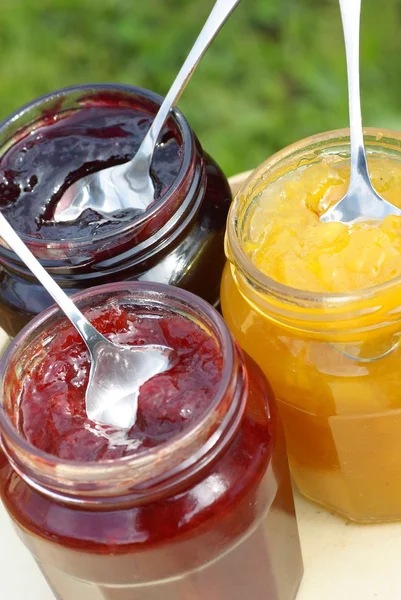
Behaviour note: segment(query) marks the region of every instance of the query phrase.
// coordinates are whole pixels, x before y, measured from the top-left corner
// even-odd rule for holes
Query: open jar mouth
[[[198,416],[188,428],[157,446],[121,458],[88,462],[83,462],[61,459],[36,448],[18,432],[10,417],[15,406],[8,390],[12,376],[20,377],[24,369],[24,355],[29,356],[25,349],[35,347],[35,342],[42,338],[58,321],[66,319],[56,305],[51,307],[33,319],[14,339],[1,360],[0,375],[2,383],[0,399],[0,434],[4,449],[15,470],[34,487],[54,490],[51,495],[69,497],[72,502],[78,493],[95,499],[104,495],[122,495],[139,496],[159,487],[167,479],[183,477],[200,463],[208,463],[221,448],[234,434],[242,417],[244,398],[245,373],[240,369],[236,347],[221,316],[205,301],[190,292],[162,284],[131,282],[120,282],[92,288],[71,297],[80,308],[103,305],[112,300],[140,307],[162,308],[193,320],[204,329],[208,330],[218,343],[223,358],[222,373],[214,398],[204,412]]]
[[[133,100],[136,99],[135,107],[142,108],[149,114],[155,114],[163,100],[161,96],[148,90],[134,86],[119,84],[85,84],[61,89],[42,96],[26,104],[0,122],[0,154],[2,155],[17,141],[41,125],[46,118],[79,109],[96,106],[96,99],[100,97],[99,102],[103,102],[103,106],[107,105],[107,97],[118,94],[120,97],[118,106],[133,108]],[[141,215],[113,230],[96,234],[96,243],[105,245],[117,237],[143,230],[162,209],[166,208],[170,215],[179,207],[178,191],[189,187],[188,172],[194,160],[195,148],[195,140],[187,120],[177,108],[173,108],[168,119],[174,124],[173,129],[181,143],[182,150],[179,171],[175,180],[169,188]],[[24,234],[19,235],[34,253],[40,255],[43,249],[49,248],[68,253],[72,246],[79,251],[94,243],[92,235],[62,241],[35,237]]]
[[[297,325],[293,328],[303,327],[309,331],[325,335],[334,331],[329,322],[337,321],[334,326],[335,330],[349,326],[350,320],[355,320],[353,334],[363,331],[371,321],[375,321],[374,315],[383,320],[382,304],[378,300],[394,292],[394,288],[401,284],[401,277],[397,277],[383,283],[349,292],[312,292],[295,288],[279,282],[262,273],[254,264],[243,248],[242,241],[244,237],[246,218],[252,204],[263,190],[282,176],[301,167],[318,162],[323,157],[331,154],[340,155],[342,159],[349,159],[349,129],[341,129],[322,133],[306,138],[287,147],[270,157],[248,176],[235,197],[229,211],[225,242],[226,255],[231,265],[233,276],[240,292],[257,311],[291,328],[291,321],[296,317]],[[400,144],[401,140],[401,133],[375,128],[364,128],[364,136],[367,155],[380,154],[401,160]],[[401,308],[393,305],[389,312],[389,320],[401,318]],[[378,323],[372,322],[372,329],[376,328]]]

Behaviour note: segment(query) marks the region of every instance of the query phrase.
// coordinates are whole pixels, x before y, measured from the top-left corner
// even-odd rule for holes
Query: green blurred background
[[[205,147],[220,163],[229,175],[255,166],[276,150],[298,139],[323,130],[346,126],[347,116],[344,51],[339,10],[337,0],[243,0],[198,69],[180,101],[179,105]],[[77,83],[115,81],[143,86],[162,94],[166,93],[215,0],[0,0],[0,118],[4,117],[19,106],[37,96],[60,87]],[[401,112],[399,106],[401,95],[401,0],[363,0],[361,52],[364,124],[401,129]]]

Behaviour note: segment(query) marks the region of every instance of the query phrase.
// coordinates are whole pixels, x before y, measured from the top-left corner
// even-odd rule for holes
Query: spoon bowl
[[[55,301],[80,334],[88,349],[90,357],[90,369],[88,385],[85,393],[86,411],[88,418],[101,424],[129,430],[135,423],[137,412],[139,391],[142,384],[157,374],[165,371],[169,368],[172,349],[162,345],[148,345],[134,346],[117,344],[109,340],[94,327],[46,271],[0,212],[0,236],[32,272]]]
[[[150,174],[150,169],[153,155],[160,132],[172,107],[175,105],[200,61],[225,22],[241,0],[217,0],[203,28],[157,113],[135,156],[129,162],[102,170],[79,179],[68,188],[58,204],[55,211],[54,218],[56,222],[63,222],[75,220],[87,209],[92,209],[107,218],[112,217],[115,212],[128,209],[135,210],[141,215],[154,200],[154,186]]]
[[[113,214],[129,209],[131,213],[135,211],[138,215],[142,214],[154,200],[154,186],[149,171],[155,145],[145,154],[144,142],[149,145],[145,138],[132,161],[127,163],[107,168],[80,179],[68,188],[58,203],[55,211],[54,218],[56,222],[67,222],[77,220],[86,209],[92,209],[109,220],[113,220]]]
[[[86,342],[90,353],[91,363],[88,385],[85,396],[86,404],[86,410],[88,418],[99,423],[117,427],[121,429],[130,429],[135,423],[136,419],[140,386],[153,376],[168,369],[170,360],[171,349],[165,346],[153,345],[134,346],[115,344],[96,331],[97,335],[90,338],[90,343]]]
[[[336,203],[325,212],[319,219],[323,222],[328,222],[335,221],[345,223],[351,223],[363,219],[381,220],[390,215],[401,216],[401,210],[397,207],[384,199],[374,190],[365,164],[357,166],[357,172],[351,180],[349,187],[345,195]],[[351,174],[354,168],[351,161]]]
[[[344,33],[347,67],[349,105],[350,127],[351,166],[350,171],[350,182],[348,190],[344,197],[326,211],[319,219],[323,222],[334,221],[348,223],[363,219],[381,220],[389,215],[401,216],[401,210],[380,196],[374,189],[370,179],[366,157],[363,135],[361,110],[359,72],[359,40],[361,0],[339,0]]]

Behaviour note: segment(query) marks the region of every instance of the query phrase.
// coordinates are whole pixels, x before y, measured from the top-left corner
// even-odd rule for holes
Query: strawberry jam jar
[[[150,172],[155,188],[155,200],[143,214],[133,210],[116,212],[109,219],[88,208],[76,221],[62,223],[55,221],[55,213],[59,203],[64,206],[63,194],[72,183],[89,173],[125,162],[133,157],[150,125],[162,99],[154,93],[135,87],[102,84],[67,88],[40,98],[23,107],[0,124],[0,209],[43,265],[68,294],[96,285],[125,280],[152,281],[180,286],[194,292],[213,304],[218,304],[219,284],[224,263],[223,236],[231,195],[227,180],[218,166],[203,149],[180,111],[174,108],[160,135]],[[12,251],[0,243],[0,325],[9,335],[15,335],[30,319],[54,302]]]
[[[85,415],[84,398],[88,375],[88,356],[82,340],[54,306],[32,320],[17,336],[3,356],[0,371],[2,386],[0,414],[0,431],[5,456],[0,467],[1,498],[23,542],[28,547],[59,600],[246,600],[294,600],[302,574],[302,563],[284,440],[270,387],[256,364],[238,349],[219,314],[208,303],[186,291],[163,285],[132,282],[105,285],[85,291],[73,298],[98,329],[111,339],[128,344],[161,343],[173,348],[168,369],[144,383],[140,389],[136,422],[130,430],[118,430],[90,421]]]

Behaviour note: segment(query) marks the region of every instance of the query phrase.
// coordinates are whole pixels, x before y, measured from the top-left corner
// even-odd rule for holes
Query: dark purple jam
[[[112,219],[106,219],[95,211],[86,210],[78,220],[66,223],[55,223],[54,216],[56,207],[66,189],[75,181],[89,173],[128,161],[134,156],[152,121],[152,116],[143,110],[127,107],[97,105],[60,113],[47,118],[20,138],[0,159],[0,210],[18,232],[30,236],[47,240],[61,240],[100,235],[119,228],[123,222],[133,220],[138,215],[135,210],[126,210],[114,214]],[[176,179],[181,163],[181,140],[172,122],[168,122],[159,138],[150,173],[155,186],[155,200],[163,196]]]

